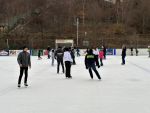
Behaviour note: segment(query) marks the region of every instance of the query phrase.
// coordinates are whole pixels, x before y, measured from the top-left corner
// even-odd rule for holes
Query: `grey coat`
[[[17,60],[19,65],[22,65],[22,67],[26,67],[31,66],[31,61],[30,54],[28,52],[22,51],[24,52],[19,53]]]

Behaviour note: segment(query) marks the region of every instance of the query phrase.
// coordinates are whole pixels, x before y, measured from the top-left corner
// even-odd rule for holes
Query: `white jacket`
[[[66,51],[65,53],[64,51],[64,55],[63,58],[64,62],[67,61],[73,62],[70,52]]]
[[[96,50],[95,49],[93,53],[95,54],[93,55],[99,55],[99,50],[97,49]]]

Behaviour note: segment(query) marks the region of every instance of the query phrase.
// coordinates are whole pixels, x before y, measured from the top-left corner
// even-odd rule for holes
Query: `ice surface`
[[[88,72],[85,68],[84,63],[84,57],[77,58],[77,65],[72,67],[72,73],[73,79],[69,80],[64,78],[66,77],[62,74],[56,74],[56,61],[54,67],[51,66],[51,61],[45,58],[44,56],[43,60],[37,60],[37,57],[32,57],[32,68],[29,72],[29,87],[25,88],[23,87],[19,89],[17,87],[17,81],[19,73],[19,69],[18,65],[16,61],[16,57],[0,57],[0,113],[150,113],[150,60],[147,56],[131,57],[132,56],[127,57],[127,64],[124,66],[121,65],[121,57],[117,56],[109,56],[105,62],[104,60],[104,67],[98,69],[102,78],[102,81],[98,81],[96,76],[94,76],[94,80],[91,80]]]

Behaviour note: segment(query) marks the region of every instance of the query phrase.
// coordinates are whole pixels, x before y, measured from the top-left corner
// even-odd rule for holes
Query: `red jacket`
[[[104,58],[104,53],[105,52],[101,51],[99,53],[99,58],[102,59]]]

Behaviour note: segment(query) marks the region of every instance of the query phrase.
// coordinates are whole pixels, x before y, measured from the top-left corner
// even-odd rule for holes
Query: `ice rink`
[[[51,65],[51,60],[46,59],[44,56],[42,60],[37,60],[37,57],[32,57],[32,68],[29,72],[29,76],[28,81],[29,87],[27,88],[23,87],[19,89],[17,87],[17,82],[19,74],[19,67],[17,63],[16,57],[0,57],[0,112],[3,113],[150,113],[150,58],[147,56],[127,56],[127,62],[125,66],[121,65],[121,56],[108,56],[104,63],[104,67],[99,68],[98,70],[103,80],[98,81],[96,76],[94,76],[94,80],[91,80],[88,72],[85,68],[84,63],[84,57],[76,58],[77,65],[72,66],[72,75],[73,79],[65,79],[65,75],[61,73],[56,75],[56,60],[54,68]]]

